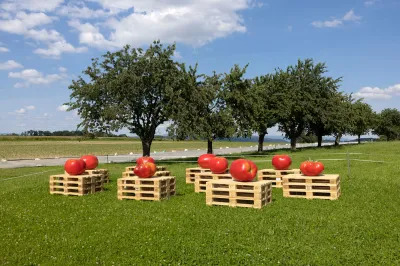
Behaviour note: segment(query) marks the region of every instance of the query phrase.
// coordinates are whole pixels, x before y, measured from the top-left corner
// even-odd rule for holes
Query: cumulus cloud
[[[0,46],[0,52],[4,53],[5,52],[9,52],[9,49],[5,47]]]
[[[67,105],[61,105],[57,107],[57,110],[61,112],[66,112],[68,110],[69,106]]]
[[[0,62],[0,70],[8,70],[18,68],[24,68],[22,67],[24,66],[19,63],[13,60],[9,60],[3,63]]]
[[[357,92],[353,94],[355,98],[374,99],[382,100],[383,99],[390,99],[394,96],[400,96],[400,84],[395,84],[395,85],[387,87],[388,88],[370,87],[364,87],[362,88]]]
[[[377,3],[379,0],[368,0],[364,2],[364,5],[368,7],[373,5]]]
[[[21,108],[19,109],[18,109],[14,112],[18,114],[22,114],[26,113],[26,109],[25,108]]]
[[[0,4],[0,8],[5,10],[7,11],[14,12],[19,10],[36,11],[41,11],[43,12],[48,11],[52,11],[65,1],[63,0],[51,0],[47,1],[29,0],[5,0]]]
[[[8,77],[17,79],[21,79],[22,81],[15,84],[14,87],[19,88],[24,87],[28,87],[31,85],[43,85],[52,83],[59,80],[63,79],[65,76],[64,74],[49,74],[45,75],[35,69],[26,69],[20,72],[9,72]]]
[[[342,25],[346,22],[356,22],[360,21],[362,17],[355,14],[353,10],[349,10],[342,18],[332,18],[331,20],[319,21],[314,21],[310,24],[313,26],[319,28],[326,28],[324,27],[332,28],[337,27]]]

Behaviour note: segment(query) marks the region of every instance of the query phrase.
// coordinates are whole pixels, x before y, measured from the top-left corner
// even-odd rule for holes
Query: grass
[[[20,140],[0,141],[0,159],[18,159],[41,158],[48,158],[74,156],[80,156],[83,154],[108,155],[118,153],[118,154],[141,153],[142,149],[141,142],[136,140],[98,140],[94,141],[90,140],[84,141],[74,140],[63,140],[59,141],[55,140]],[[203,141],[154,141],[152,145],[152,151],[165,151],[189,149],[201,149],[205,150],[207,147],[207,143]],[[219,141],[215,141],[214,145],[214,149],[218,149],[221,147],[247,147],[258,144],[251,142],[241,142]]]
[[[400,185],[399,142],[387,143],[376,143],[336,148],[308,149],[291,153],[294,167],[307,158],[324,159],[326,173],[340,173],[341,179],[342,195],[338,201],[294,199],[283,198],[281,189],[273,189],[273,203],[260,210],[243,208],[211,207],[205,205],[205,195],[194,193],[193,185],[185,184],[184,172],[186,167],[195,166],[189,163],[164,163],[177,178],[177,196],[161,202],[117,201],[116,181],[127,164],[117,164],[101,165],[111,171],[111,181],[105,192],[83,197],[69,197],[48,194],[48,175],[62,172],[62,167],[23,168],[17,169],[0,169],[0,264],[88,265],[95,264],[149,264],[198,264],[226,265],[233,264],[246,264],[343,265],[396,265],[400,264],[400,200],[399,193]],[[346,158],[345,152],[360,153],[350,155],[352,159],[371,160],[382,160],[386,163],[351,161],[351,175],[347,176],[347,162],[328,160]],[[254,160],[260,168],[270,167],[270,152],[264,156],[245,156]],[[50,171],[32,176],[28,174],[43,171]],[[10,179],[14,177],[28,175],[20,178]]]

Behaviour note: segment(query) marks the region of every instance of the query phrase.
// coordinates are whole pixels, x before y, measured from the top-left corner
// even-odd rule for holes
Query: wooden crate
[[[73,195],[77,196],[81,196],[98,192],[103,191],[103,187],[104,181],[102,174],[91,174],[77,175],[62,174],[58,175],[51,175],[49,180],[50,194]]]
[[[338,199],[341,193],[340,184],[340,176],[336,174],[331,174],[316,176],[307,176],[300,174],[292,174],[283,177],[283,196],[286,197],[300,198],[313,199],[325,199],[334,200]]]
[[[220,174],[214,174],[210,172],[206,172],[208,173],[199,173],[195,175],[195,192],[198,193],[202,192],[206,192],[206,185],[209,181],[216,180],[232,180],[232,176],[228,173]]]
[[[263,170],[259,170],[257,175],[259,181],[263,181],[264,180],[268,181],[272,181],[272,187],[281,188],[283,187],[283,177],[289,174],[299,174],[301,173],[300,169],[279,170],[272,169],[261,169]]]
[[[125,199],[144,200],[159,201],[163,199],[169,199],[169,197],[175,195],[176,191],[176,181],[175,177],[171,176],[164,176],[148,178],[140,178],[135,176],[133,177],[125,177],[118,179],[118,199],[121,200]]]
[[[170,176],[171,175],[169,171],[157,171],[154,175],[153,177],[168,176]],[[134,172],[131,171],[127,171],[122,173],[122,177],[135,177],[136,175],[135,176]]]
[[[104,183],[108,183],[110,182],[109,175],[109,171],[106,169],[94,169],[92,170],[87,170],[82,174],[85,175],[99,174],[103,175],[103,179]],[[69,175],[68,174],[65,170],[64,173],[65,174]]]
[[[206,205],[220,205],[232,207],[239,207],[260,208],[272,202],[272,181],[266,181],[240,182],[232,180],[212,180],[207,183],[206,198]]]
[[[211,173],[211,171],[212,170],[199,167],[195,167],[197,168],[186,168],[186,184],[195,183],[195,175],[201,173]]]
[[[133,172],[135,167],[137,166],[130,166],[125,168],[125,172]],[[166,166],[156,166],[157,171],[165,171],[167,170]]]

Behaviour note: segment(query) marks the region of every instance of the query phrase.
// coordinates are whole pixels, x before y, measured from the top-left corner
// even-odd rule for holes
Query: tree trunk
[[[291,144],[291,149],[292,151],[296,150],[296,148],[297,138],[293,137],[292,137],[290,142]]]
[[[335,144],[333,145],[338,146],[339,146],[340,141],[342,134],[338,134],[337,136],[336,134],[335,140]]]
[[[358,135],[358,144],[362,143],[361,142],[361,135]]]
[[[208,154],[212,154],[213,152],[213,140],[208,139],[208,145],[207,152]]]
[[[266,133],[261,133],[260,135],[259,133],[258,144],[258,152],[262,152],[263,150],[264,136],[265,138]]]
[[[317,138],[318,140],[318,147],[322,147],[322,134],[318,134]]]
[[[153,140],[142,140],[142,146],[143,156],[150,156],[150,152],[152,141]]]

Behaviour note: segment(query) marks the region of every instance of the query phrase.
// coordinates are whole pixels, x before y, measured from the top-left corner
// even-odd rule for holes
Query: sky
[[[336,78],[342,77],[340,90],[349,93],[358,98],[362,98],[378,112],[385,108],[400,108],[400,31],[398,19],[400,0],[341,0],[331,1],[309,0],[154,0],[91,0],[87,1],[47,0],[0,0],[0,133],[20,133],[27,130],[75,130],[80,119],[76,112],[67,112],[64,103],[68,102],[70,93],[69,86],[91,62],[92,58],[100,57],[108,51],[115,51],[127,44],[137,47],[145,47],[158,38],[163,43],[177,43],[175,59],[190,65],[198,64],[199,72],[209,74],[214,70],[221,73],[228,72],[234,64],[249,65],[247,72],[249,78],[273,72],[277,68],[283,68],[296,63],[298,59],[312,58],[316,62],[325,62],[328,68],[328,75]],[[270,135],[282,135],[275,128],[270,131]],[[162,135],[165,131],[165,126],[161,126],[156,132]]]

